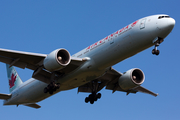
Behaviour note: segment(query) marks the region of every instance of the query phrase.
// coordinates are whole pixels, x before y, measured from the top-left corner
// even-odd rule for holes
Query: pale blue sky
[[[89,95],[85,93],[81,93],[77,94],[77,89],[61,92],[43,101],[38,103],[42,108],[37,110],[32,108],[21,106],[3,106],[3,101],[0,99],[0,120],[12,120],[20,119],[33,120],[40,119],[47,120],[51,119],[66,120],[74,119],[83,120],[102,120],[117,120],[121,119],[126,120],[141,120],[139,119],[154,120],[179,120],[180,116],[180,99],[179,88],[180,80],[179,75],[180,59],[179,55],[180,51],[179,43],[180,45],[179,23],[180,19],[179,10],[180,0],[156,0],[152,1],[138,0],[134,1],[108,0],[59,0],[33,0],[29,1],[19,0],[15,1],[11,0],[10,1],[0,0],[0,48],[1,48],[47,54],[58,48],[66,48],[72,55],[77,52],[127,25],[140,18],[151,15],[158,14],[167,14],[176,20],[176,24],[172,32],[159,47],[160,51],[160,56],[155,56],[150,53],[153,47],[146,50],[112,67],[119,71],[123,72],[136,67],[141,69],[145,72],[146,79],[142,86],[146,87],[156,93],[160,93],[158,97],[154,97],[150,95],[139,93],[126,95],[125,93],[119,92],[111,93],[113,92],[103,89],[101,92],[103,97],[92,105],[84,103],[84,98]],[[6,72],[6,68],[4,63],[0,63],[0,73],[1,77],[0,81],[0,93],[8,93],[8,82]],[[24,70],[17,68],[17,70],[21,78],[25,81],[31,77],[33,71],[26,69]]]

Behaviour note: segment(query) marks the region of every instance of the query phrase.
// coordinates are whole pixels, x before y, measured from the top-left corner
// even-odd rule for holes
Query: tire
[[[44,93],[47,93],[48,91],[47,87],[44,88]]]
[[[98,93],[97,96],[98,99],[102,98],[101,97],[101,93]]]
[[[60,87],[60,83],[57,83],[57,89],[61,88]]]
[[[97,101],[98,100],[98,96],[96,95],[94,99],[94,101]]]
[[[50,93],[48,94],[51,94],[52,96],[53,92],[52,90],[48,92]]]
[[[152,52],[153,56],[155,53],[155,49],[153,49]]]
[[[158,49],[155,54],[158,55],[159,55],[160,51]]]
[[[94,100],[90,100],[90,103],[93,104],[94,102]]]
[[[58,88],[54,88],[53,91],[55,92],[57,89]]]
[[[89,99],[93,99],[93,94],[90,94],[89,97]]]
[[[89,97],[86,97],[85,99],[85,103],[88,103],[89,101]]]

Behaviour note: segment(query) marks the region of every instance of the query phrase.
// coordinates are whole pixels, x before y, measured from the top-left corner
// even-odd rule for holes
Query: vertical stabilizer
[[[7,64],[6,63],[7,73],[9,85],[9,89],[10,93],[21,84],[23,83],[17,72],[13,66],[9,68],[9,65]]]

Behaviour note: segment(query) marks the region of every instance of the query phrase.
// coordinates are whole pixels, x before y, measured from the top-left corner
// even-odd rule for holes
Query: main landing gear
[[[101,98],[101,93],[96,94],[96,93],[93,92],[93,93],[89,95],[89,96],[85,98],[85,102],[87,103],[90,102],[92,104],[96,101]]]
[[[60,84],[59,83],[51,82],[48,86],[44,88],[44,93],[48,93],[48,91],[50,95],[51,94],[52,96],[53,92],[54,92],[58,89],[60,88]]]
[[[163,39],[158,37],[158,39],[155,43],[155,47],[152,51],[152,54],[155,55],[159,55],[160,51],[157,49],[161,42],[162,44],[163,40]]]
[[[92,83],[90,84],[92,84],[91,88],[92,92],[89,96],[85,98],[85,102],[88,103],[89,101],[91,105],[92,104],[96,101],[101,98],[101,93],[97,93],[98,91],[99,83],[96,81],[92,81]]]
[[[44,89],[44,93],[46,93],[50,92],[48,93],[52,95],[53,93],[54,92],[58,89],[60,88],[60,83],[55,83],[54,78],[55,80],[55,73],[52,73],[51,79],[51,83],[46,87]]]

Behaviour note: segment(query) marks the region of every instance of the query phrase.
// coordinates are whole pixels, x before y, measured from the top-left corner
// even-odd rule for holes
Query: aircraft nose
[[[157,24],[157,29],[158,27],[160,34],[159,32],[159,37],[164,38],[171,32],[175,24],[175,20],[172,18],[164,18],[162,19],[158,19]]]
[[[167,26],[169,29],[173,29],[173,28],[175,24],[175,20],[173,18],[169,18],[168,21]]]

